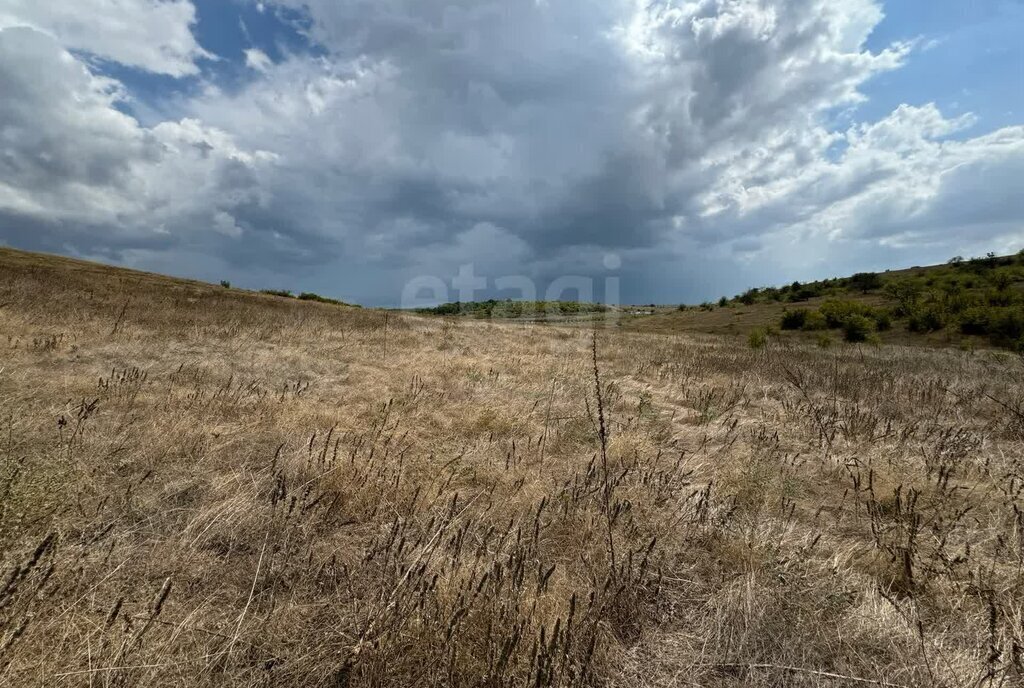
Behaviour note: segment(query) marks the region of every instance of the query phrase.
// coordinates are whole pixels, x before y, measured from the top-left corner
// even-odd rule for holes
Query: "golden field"
[[[420,317],[287,299],[0,249],[0,686],[1024,686],[1024,370],[1020,357],[1006,353],[771,342],[760,351],[732,338]]]

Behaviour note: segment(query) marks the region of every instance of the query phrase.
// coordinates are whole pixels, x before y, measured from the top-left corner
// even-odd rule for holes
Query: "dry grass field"
[[[774,342],[761,351],[713,336],[646,333],[586,329],[419,317],[285,299],[3,250],[0,254],[0,686],[1022,686],[1024,676],[1024,365],[1010,353],[853,346],[826,348]]]

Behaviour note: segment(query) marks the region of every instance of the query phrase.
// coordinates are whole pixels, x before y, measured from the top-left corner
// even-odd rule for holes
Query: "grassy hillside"
[[[991,346],[1017,351],[1024,350],[1024,256],[989,256],[968,260],[956,258],[943,265],[853,275],[849,277],[749,290],[744,294],[697,306],[683,306],[674,309],[660,308],[653,317],[626,320],[627,329],[664,332],[697,332],[746,335],[757,328],[824,343],[846,340],[928,345]]]
[[[755,350],[724,337],[599,331],[483,320],[431,318],[284,298],[2,250],[0,270],[0,686],[510,686],[1012,686],[1024,682],[1024,373],[1019,358],[1003,352],[791,345]]]

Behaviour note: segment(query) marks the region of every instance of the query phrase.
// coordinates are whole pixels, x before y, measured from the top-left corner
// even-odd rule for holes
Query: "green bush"
[[[989,289],[985,295],[985,300],[990,306],[999,307],[1004,307],[1013,305],[1016,301],[1016,294],[1008,289],[1003,290],[995,289]]]
[[[791,302],[802,302],[822,295],[824,288],[823,283],[813,283],[801,285],[795,281],[790,288],[787,300]]]
[[[983,335],[988,334],[990,325],[991,309],[981,306],[977,306],[963,311],[960,315],[959,327],[961,332],[968,335]]]
[[[908,322],[908,327],[912,332],[919,333],[926,333],[941,330],[945,325],[945,315],[937,305],[928,305],[922,307],[916,308],[910,315]]]
[[[873,333],[874,327],[874,321],[866,316],[858,314],[853,314],[846,318],[842,326],[844,339],[849,342],[862,342],[867,341],[868,337]]]
[[[288,290],[282,290],[266,289],[261,291],[261,293],[268,295],[276,296],[286,298],[293,298],[293,294]]]
[[[797,309],[793,310],[788,310],[783,313],[781,320],[781,328],[784,330],[796,330],[804,327],[809,311],[806,309]]]
[[[828,348],[832,346],[834,342],[831,334],[825,331],[822,331],[817,334],[816,341],[817,345],[821,348]]]
[[[220,282],[220,286],[227,289],[231,287],[231,285],[230,281],[226,280],[221,280]]]
[[[341,301],[321,296],[319,294],[308,292],[303,292],[298,295],[297,299],[308,301],[314,301],[322,303],[338,305],[348,305]]]
[[[758,288],[752,288],[743,293],[739,298],[739,301],[744,305],[753,305],[757,300],[759,292]]]
[[[914,308],[921,294],[921,289],[918,283],[911,279],[902,279],[897,281],[887,283],[885,287],[885,293],[891,298],[895,300],[898,304],[894,314],[898,317],[909,315]]]
[[[999,291],[1004,291],[1010,287],[1018,278],[1018,274],[1012,268],[1000,268],[992,273],[990,280],[991,284]]]
[[[990,319],[990,333],[995,343],[1006,346],[1014,344],[1024,336],[1024,310],[1017,308],[992,309]]]
[[[762,328],[756,328],[750,332],[748,338],[748,343],[751,348],[757,350],[761,349],[766,345],[768,338],[768,332]]]
[[[825,318],[828,328],[842,328],[849,319],[855,316],[870,318],[874,317],[874,309],[868,305],[858,302],[846,300],[829,300],[822,304],[820,311]]]
[[[824,315],[818,310],[807,312],[807,315],[802,326],[803,331],[819,331],[828,329],[828,324]]]
[[[892,325],[890,314],[888,310],[879,308],[874,310],[873,317],[877,331],[887,331],[891,329]]]
[[[850,287],[858,290],[864,293],[881,288],[883,283],[881,278],[877,273],[867,272],[855,273],[850,277],[848,282]]]

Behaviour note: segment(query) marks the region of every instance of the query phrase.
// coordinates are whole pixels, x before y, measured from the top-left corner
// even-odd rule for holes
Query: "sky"
[[[1024,242],[1024,0],[247,0],[0,0],[0,244],[247,287],[310,291],[367,305],[398,306],[463,298],[554,296],[640,303],[693,303],[759,286],[946,261],[950,256],[1016,252]]]

